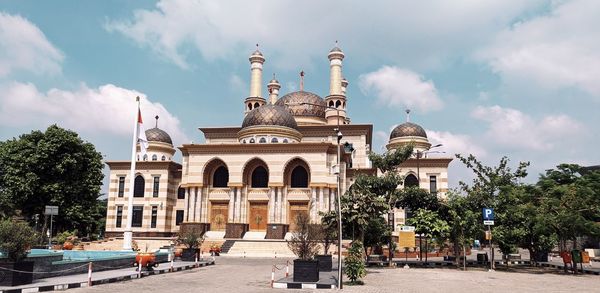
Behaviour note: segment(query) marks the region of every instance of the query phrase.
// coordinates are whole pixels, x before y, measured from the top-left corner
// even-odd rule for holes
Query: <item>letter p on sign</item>
[[[494,216],[493,209],[489,208],[483,208],[483,219],[486,220],[494,220]]]

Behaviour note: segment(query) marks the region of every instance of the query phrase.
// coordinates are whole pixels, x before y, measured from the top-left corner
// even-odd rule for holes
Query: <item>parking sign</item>
[[[494,216],[493,209],[489,208],[483,208],[483,219],[486,220],[494,220]]]

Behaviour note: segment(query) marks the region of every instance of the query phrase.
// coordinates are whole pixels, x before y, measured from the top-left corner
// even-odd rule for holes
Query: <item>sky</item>
[[[142,97],[141,109],[147,129],[154,126],[154,115],[160,115],[158,126],[170,133],[176,146],[205,139],[197,127],[216,126],[240,126],[243,119],[244,100],[249,94],[250,65],[248,58],[258,45],[264,55],[263,96],[267,97],[266,84],[274,73],[282,85],[281,94],[299,89],[299,71],[305,71],[304,89],[324,97],[329,94],[329,66],[327,55],[337,40],[344,53],[343,74],[348,81],[348,114],[354,123],[374,124],[373,151],[382,152],[393,128],[406,120],[405,109],[412,109],[410,120],[423,126],[433,144],[441,143],[442,156],[474,154],[486,164],[495,165],[506,155],[515,169],[519,161],[531,161],[527,181],[534,182],[540,173],[561,163],[600,165],[598,125],[600,117],[600,0],[523,0],[331,1],[203,1],[199,0],[145,1],[59,1],[1,0],[0,5],[0,141],[55,124],[76,131],[87,141],[92,142],[108,161],[130,159],[131,137],[136,109],[135,96]],[[455,159],[449,169],[450,187],[471,179],[473,174]]]

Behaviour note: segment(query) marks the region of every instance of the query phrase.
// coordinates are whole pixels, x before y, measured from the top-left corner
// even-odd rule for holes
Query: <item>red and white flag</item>
[[[142,155],[145,155],[149,145],[148,146],[148,141],[146,137],[145,130],[143,126],[143,123],[141,113],[141,111],[138,107],[138,113],[137,130],[136,128],[137,134],[137,142],[139,143],[140,147],[140,151]]]

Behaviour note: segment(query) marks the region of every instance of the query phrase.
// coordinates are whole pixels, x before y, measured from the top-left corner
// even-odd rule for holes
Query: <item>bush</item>
[[[291,239],[287,243],[290,250],[299,258],[303,260],[312,260],[319,251],[320,232],[321,228],[320,225],[310,223],[309,217],[307,213],[299,213],[296,217],[295,222],[297,227],[297,231],[293,232]]]
[[[79,239],[77,236],[77,230],[72,230],[74,231],[64,231],[55,236],[55,240],[56,240],[58,244],[63,244],[67,241],[69,241],[74,244],[78,244],[79,243]]]
[[[188,249],[198,249],[202,244],[204,240],[204,233],[202,233],[194,231],[187,231],[185,232],[179,233],[178,236],[177,241],[176,239],[177,244],[181,244],[185,245]]]
[[[24,222],[17,222],[10,220],[2,220],[0,223],[0,252],[11,260],[16,262],[25,257],[31,246],[35,244],[36,238],[36,232]]]
[[[350,280],[350,284],[363,284],[359,279],[365,276],[366,272],[365,265],[363,257],[363,244],[359,241],[354,241],[348,251],[348,256],[345,260],[345,265],[344,269],[346,274]]]

